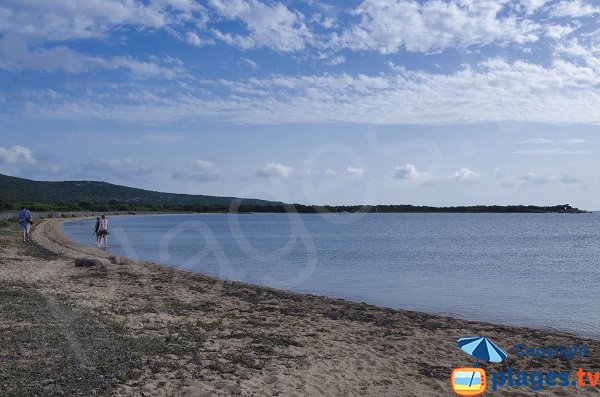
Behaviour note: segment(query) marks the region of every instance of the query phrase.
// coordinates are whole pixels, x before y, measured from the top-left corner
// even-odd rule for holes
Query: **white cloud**
[[[171,175],[173,179],[185,181],[206,182],[216,181],[221,179],[220,172],[213,163],[207,160],[199,159],[188,163],[185,170],[174,171]]]
[[[106,166],[115,170],[130,170],[134,169],[139,170],[141,169],[146,170],[149,168],[143,167],[141,168],[135,164],[133,160],[129,158],[122,159],[99,159],[99,165]]]
[[[557,40],[562,38],[568,35],[577,29],[575,27],[567,25],[551,25],[546,27],[546,33],[545,31],[546,36],[550,37]]]
[[[83,73],[98,69],[114,70],[119,69],[127,69],[135,75],[141,77],[149,77],[162,76],[166,78],[173,78],[183,73],[182,68],[177,66],[165,66],[152,62],[139,61],[123,56],[118,56],[110,58],[105,58],[97,56],[90,56],[73,50],[64,46],[58,46],[48,49],[44,48],[30,49],[28,43],[21,37],[9,35],[0,39],[0,67],[11,71],[15,70],[28,69],[47,72],[62,71],[69,73]]]
[[[479,182],[481,177],[481,173],[473,171],[468,168],[462,168],[455,172],[446,179],[450,181],[463,182]]]
[[[361,177],[365,174],[365,170],[362,168],[350,166],[349,165],[346,169],[345,174],[347,176],[357,177]]]
[[[268,163],[256,173],[262,177],[275,177],[286,178],[290,176],[293,172],[293,168],[289,166],[278,163]]]
[[[542,7],[550,1],[551,0],[520,0],[520,4],[522,5],[524,9],[527,14],[531,14],[533,13]]]
[[[31,164],[36,163],[36,159],[34,158],[33,153],[29,148],[17,145],[8,148],[0,147],[0,163],[11,164]]]
[[[574,138],[565,140],[565,141],[566,144],[571,146],[573,145],[577,145],[587,143],[587,140],[578,138]]]
[[[529,139],[518,142],[518,143],[523,144],[531,144],[529,143],[536,144],[551,144],[557,142],[553,139],[545,138],[531,138],[533,139]]]
[[[396,179],[410,181],[421,182],[425,182],[431,180],[431,176],[429,173],[417,171],[416,165],[411,164],[407,164],[403,166],[398,166],[394,168],[394,176]]]
[[[597,66],[590,55],[589,60],[573,62],[557,58],[547,66],[521,61],[510,62],[497,58],[487,59],[474,66],[467,66],[450,73],[432,73],[402,69],[373,75],[347,73],[291,76],[273,75],[260,79],[204,81],[198,86],[184,90],[180,87],[167,94],[164,86],[155,92],[157,98],[133,101],[112,96],[111,101],[93,100],[32,100],[25,104],[26,116],[74,119],[103,119],[137,122],[169,122],[175,120],[212,120],[225,118],[231,122],[255,124],[313,123],[424,124],[444,124],[511,121],[523,122],[600,124],[600,92],[596,89],[600,83],[600,62]]]
[[[249,67],[252,71],[256,71],[260,68],[258,64],[252,60],[247,58],[241,58],[240,60],[245,66]]]
[[[520,19],[509,13],[504,12],[506,6],[510,4],[507,0],[497,1],[472,1],[452,0],[448,1],[434,0],[423,2],[404,0],[381,1],[377,0],[365,0],[351,12],[361,21],[339,35],[334,34],[332,40],[336,45],[357,50],[376,50],[383,54],[394,53],[403,48],[412,52],[426,52],[453,47],[467,47],[473,45],[484,45],[496,42],[500,43],[511,42],[520,44],[538,40],[540,25],[527,19]]]
[[[531,172],[517,176],[507,176],[500,173],[496,174],[500,180],[503,186],[510,187],[527,187],[555,183],[562,185],[576,184],[582,181],[579,178],[567,175],[543,175]]]
[[[145,2],[128,0],[79,1],[63,0],[28,0],[26,1],[8,1],[0,5],[0,33],[11,33],[42,38],[49,41],[98,38],[102,37],[110,33],[115,28],[128,25],[152,29],[156,29],[170,25],[177,25],[184,21],[203,21],[205,10],[198,2],[191,0],[153,0]]]
[[[514,152],[515,154],[534,155],[572,155],[591,154],[595,153],[594,151],[584,150],[572,150],[560,148],[554,148],[550,149],[539,149],[523,150],[519,150]]]
[[[558,182],[562,184],[567,184],[578,183],[582,181],[578,178],[573,176],[565,175],[561,175],[557,176],[554,176],[553,179]]]
[[[471,182],[469,183],[479,182],[481,178],[481,173],[472,170],[468,168],[464,167],[446,176],[432,174],[428,172],[420,172],[414,164],[406,164],[403,166],[398,166],[394,168],[394,178],[400,180],[428,184],[432,184],[444,182]]]
[[[211,39],[204,39],[202,38],[197,34],[193,32],[187,32],[185,39],[187,43],[197,47],[202,47],[206,45],[213,44],[215,42]]]
[[[593,6],[592,4],[579,0],[568,0],[564,1],[560,1],[554,4],[551,8],[550,14],[554,17],[571,17],[573,18],[590,17],[600,13],[600,7]]]
[[[195,0],[151,0],[147,1],[127,0],[80,1],[62,0],[49,1],[41,0],[28,0],[26,1],[10,1],[0,4],[0,67],[10,70],[23,69],[31,69],[49,72],[62,71],[69,73],[78,73],[99,69],[113,70],[123,68],[129,70],[137,76],[148,77],[161,75],[170,78],[181,75],[180,67],[167,67],[158,63],[136,60],[128,55],[105,57],[78,52],[65,45],[56,45],[56,43],[77,40],[105,39],[118,32],[127,32],[128,29],[148,33],[158,29],[163,29],[176,38],[197,46],[210,43],[211,40],[204,40],[194,33],[179,33],[178,29],[185,32],[191,24],[202,29],[207,20],[206,9]],[[127,36],[123,34],[121,39]]]
[[[106,181],[106,177],[115,177],[124,180],[145,180],[145,178],[153,173],[153,171],[151,167],[139,164],[130,158],[113,158],[111,159],[102,158],[92,160],[82,165],[80,171],[84,176]]]
[[[212,33],[217,40],[246,49],[264,47],[283,52],[302,51],[309,45],[319,50],[346,48],[357,50],[374,50],[384,53],[394,53],[404,49],[415,52],[429,52],[452,48],[465,48],[473,46],[520,44],[537,41],[544,36],[558,39],[570,33],[575,27],[555,22],[552,18],[592,16],[598,13],[600,9],[591,2],[579,0],[557,2],[547,7],[548,0],[483,1],[461,0],[433,0],[418,2],[411,0],[364,0],[353,8],[329,6],[326,15],[346,14],[352,19],[341,28],[335,24],[335,18],[316,12],[307,20],[304,14],[290,2],[251,0],[207,0],[205,6],[194,0],[111,0],[74,2],[70,0],[29,0],[4,2],[0,7],[0,35],[17,35],[27,39],[28,43],[36,46],[42,43],[87,39],[103,39],[126,29],[149,33],[162,28],[172,36],[195,46],[215,43],[204,35]],[[222,20],[237,21],[243,24],[247,32],[227,31]],[[540,9],[549,10],[551,18],[533,18]],[[331,34],[310,30],[316,27],[335,30]],[[322,7],[319,3],[309,2],[312,12]],[[344,57],[336,56],[331,62],[341,62]]]
[[[552,178],[545,176],[540,175],[533,173],[528,173],[526,174],[521,176],[516,180],[523,183],[524,184],[541,184],[550,183],[552,180]]]
[[[585,46],[576,38],[566,41],[560,42],[554,49],[556,56],[562,56],[573,60],[594,70],[596,74],[600,74],[600,45],[589,44],[588,46]]]
[[[573,146],[582,144],[587,142],[587,140],[579,138],[571,138],[563,140],[552,139],[548,138],[535,138],[517,142],[523,144],[543,144],[554,145],[565,144],[569,146]]]
[[[327,64],[333,66],[345,63],[346,62],[346,58],[344,56],[340,55],[338,55],[328,60]]]
[[[312,34],[303,22],[304,16],[298,11],[292,11],[283,4],[278,2],[266,4],[256,0],[210,0],[210,4],[222,16],[231,20],[240,20],[245,24],[249,32],[247,36],[222,32],[215,29],[215,34],[217,38],[230,44],[234,44],[245,49],[257,47],[265,47],[284,52],[303,50],[307,42],[312,39]]]

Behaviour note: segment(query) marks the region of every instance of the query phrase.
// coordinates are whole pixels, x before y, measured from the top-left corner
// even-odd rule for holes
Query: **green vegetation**
[[[550,206],[524,206],[520,205],[502,206],[473,206],[439,207],[405,205],[339,206],[315,206],[277,202],[254,199],[166,193],[145,190],[116,185],[104,182],[84,181],[44,182],[0,175],[0,210],[17,210],[22,204],[34,211],[81,211],[104,212],[127,211],[172,212],[198,212],[283,213],[287,212],[310,213],[353,213],[357,212],[398,213],[528,213],[561,212],[583,212],[567,204]]]
[[[3,396],[98,395],[108,395],[110,390],[117,384],[139,376],[141,370],[143,353],[137,346],[134,338],[124,335],[111,321],[88,309],[75,307],[62,296],[44,293],[34,284],[0,281],[0,314],[3,319],[3,325],[0,329],[0,376]]]
[[[235,395],[242,380],[249,379],[268,365],[285,365],[291,368],[307,365],[306,357],[285,348],[302,345],[291,335],[277,332],[273,324],[254,317],[245,320],[237,316],[237,310],[231,311],[217,306],[220,300],[207,299],[206,293],[199,293],[191,300],[182,301],[174,294],[156,292],[173,287],[173,273],[155,268],[150,280],[142,268],[124,266],[88,268],[84,269],[66,266],[59,282],[67,285],[62,291],[53,283],[31,281],[41,278],[49,260],[72,261],[33,243],[23,245],[14,223],[0,221],[0,265],[7,273],[0,281],[0,396],[112,396],[118,394],[121,386],[126,385],[136,391],[127,394],[143,395],[142,386],[156,380],[156,375],[161,373],[160,387],[165,387],[164,395],[189,395],[180,390],[190,378],[211,382],[229,379],[233,384],[231,393]],[[107,289],[119,286],[133,286],[125,295],[95,294],[89,287]],[[195,281],[192,277],[180,281],[195,291],[203,290],[211,280]],[[15,277],[21,266],[28,266],[33,276],[21,281]],[[240,286],[230,285],[237,293]],[[218,295],[225,300],[227,295]]]
[[[177,194],[157,192],[94,181],[74,181],[54,182],[36,181],[20,178],[0,175],[0,210],[15,210],[21,205],[26,205],[30,209],[36,211],[179,211],[222,212],[227,211],[235,198],[200,195]],[[281,203],[252,199],[244,199],[242,204],[249,206],[277,205]]]

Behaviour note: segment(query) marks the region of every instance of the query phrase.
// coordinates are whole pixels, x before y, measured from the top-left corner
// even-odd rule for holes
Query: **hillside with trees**
[[[200,195],[181,194],[158,192],[95,181],[66,181],[58,182],[36,181],[0,174],[0,210],[14,210],[23,205],[35,211],[125,211],[178,212],[253,212],[276,213],[290,212],[309,213],[354,213],[359,212],[382,213],[577,213],[584,212],[567,204],[547,206],[520,205],[500,206],[468,206],[440,207],[405,205],[366,205],[338,206],[317,206],[285,203],[255,199]]]

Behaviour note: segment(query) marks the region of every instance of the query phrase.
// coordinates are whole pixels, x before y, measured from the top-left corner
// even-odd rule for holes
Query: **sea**
[[[413,310],[465,319],[570,332],[583,336],[599,338],[600,332],[600,213],[576,214],[542,213],[514,214],[406,213],[390,214],[291,214],[198,214],[110,216],[109,251],[116,254],[167,265],[213,276],[298,292],[322,295],[393,308]],[[62,223],[63,230],[71,239],[90,246],[96,246],[93,231],[95,220],[75,220]]]

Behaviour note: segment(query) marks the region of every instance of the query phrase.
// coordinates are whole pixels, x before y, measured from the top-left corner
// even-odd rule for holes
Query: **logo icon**
[[[468,367],[456,368],[452,371],[451,378],[451,385],[453,390],[457,395],[469,397],[482,395],[486,390],[487,385],[486,378],[486,373],[484,369],[478,367],[479,360],[497,363],[504,361],[507,357],[507,353],[486,337],[469,337],[458,339],[458,347],[466,353],[474,357],[473,367]]]
[[[451,377],[451,383],[453,390],[457,395],[469,397],[478,396],[482,394],[486,391],[487,384],[486,379],[486,371],[480,368],[470,368],[467,367],[463,368],[457,368],[453,369]]]

